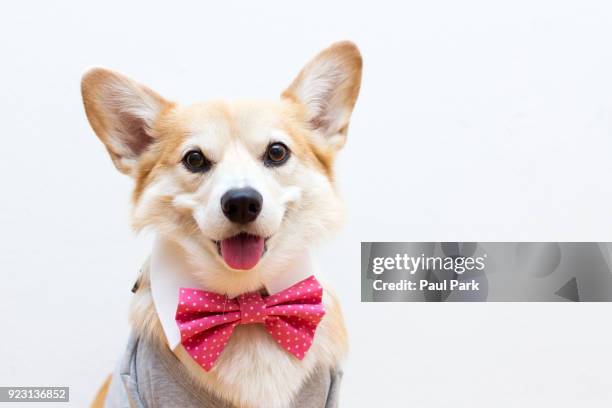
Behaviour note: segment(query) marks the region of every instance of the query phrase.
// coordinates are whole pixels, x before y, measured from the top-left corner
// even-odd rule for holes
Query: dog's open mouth
[[[234,269],[245,270],[252,269],[259,261],[265,252],[267,239],[262,237],[245,233],[241,233],[234,236],[216,242],[219,254],[228,266]]]

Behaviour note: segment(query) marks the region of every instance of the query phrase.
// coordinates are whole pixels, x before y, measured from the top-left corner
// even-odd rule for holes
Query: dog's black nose
[[[221,198],[221,206],[224,214],[230,221],[241,224],[245,224],[254,221],[262,210],[263,198],[259,192],[252,188],[248,187],[247,188],[243,188],[228,190]]]

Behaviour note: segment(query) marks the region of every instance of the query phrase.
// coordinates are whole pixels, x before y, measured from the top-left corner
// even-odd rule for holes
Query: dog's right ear
[[[155,140],[154,125],[161,112],[174,106],[149,88],[135,82],[128,78],[115,72],[101,68],[93,68],[85,73],[81,82],[82,97],[88,119],[93,129],[99,138],[105,145],[116,167],[123,173],[132,175],[138,158]]]

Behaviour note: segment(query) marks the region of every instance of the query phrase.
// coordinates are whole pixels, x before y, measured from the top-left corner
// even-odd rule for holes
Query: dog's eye
[[[208,171],[211,165],[210,161],[205,157],[201,151],[197,150],[192,150],[187,152],[184,156],[182,160],[183,164],[189,171],[194,172],[204,172]]]
[[[276,142],[269,145],[266,152],[264,159],[265,164],[271,166],[276,166],[284,164],[288,159],[290,155],[290,152],[287,146],[280,142]]]

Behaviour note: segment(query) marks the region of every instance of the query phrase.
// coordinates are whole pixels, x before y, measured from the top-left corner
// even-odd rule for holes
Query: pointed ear
[[[307,118],[313,129],[318,131],[326,143],[334,149],[338,149],[344,145],[350,117],[360,90],[362,67],[362,60],[361,55],[356,45],[351,42],[338,42],[321,52],[307,64],[282,96],[302,104],[306,110]]]
[[[156,120],[162,111],[173,105],[148,88],[137,83],[115,72],[101,68],[94,68],[85,73],[81,82],[82,97],[88,119],[93,129],[99,138],[105,145],[116,167],[125,174],[132,174],[139,156],[153,143],[155,137],[152,131]]]

